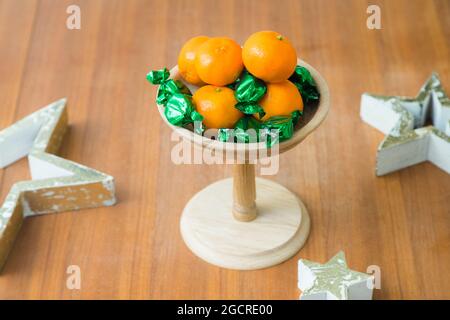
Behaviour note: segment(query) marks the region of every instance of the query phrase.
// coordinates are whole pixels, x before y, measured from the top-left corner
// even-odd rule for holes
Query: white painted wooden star
[[[415,98],[411,98],[396,96],[380,96],[366,93],[362,95],[360,113],[361,119],[387,135],[378,147],[376,174],[380,176],[425,161],[431,162],[446,172],[450,174],[450,100],[445,93],[437,74],[433,73],[421,89]],[[424,126],[429,121],[432,125]]]
[[[300,297],[301,300],[371,300],[373,289],[373,276],[363,273],[350,270],[347,266],[344,252],[341,251],[325,264],[321,264],[300,258],[298,265],[298,286],[302,293]]]
[[[37,215],[104,206],[114,205],[116,201],[114,179],[113,177],[82,165],[56,156],[68,126],[68,119],[66,105],[66,99],[61,99],[39,110],[0,132],[0,168],[5,167],[23,157],[28,155],[29,164],[32,180],[17,182],[11,189],[0,209],[0,272],[5,262],[24,219],[28,217]]]

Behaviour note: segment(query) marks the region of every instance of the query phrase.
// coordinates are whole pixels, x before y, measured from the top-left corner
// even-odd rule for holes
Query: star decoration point
[[[60,99],[26,117],[0,132],[0,168],[4,168],[19,159],[28,155],[29,164],[32,180],[18,182],[14,184],[0,209],[0,272],[5,262],[24,219],[30,216],[104,206],[114,205],[116,201],[114,181],[113,177],[80,164],[62,158],[56,155],[68,126],[68,118],[66,106],[66,99]]]
[[[373,282],[373,276],[349,269],[347,265],[344,252],[341,251],[326,263],[322,264],[304,259],[299,259],[299,287],[302,291],[300,299],[305,300],[357,300],[355,299],[370,300],[372,297],[372,290],[368,285]]]
[[[386,136],[379,146],[377,152],[377,163],[376,174],[380,176],[428,160],[446,172],[450,174],[450,100],[444,91],[437,73],[433,73],[420,90],[415,98],[396,96],[384,96],[366,93],[362,95],[360,114],[363,121],[383,132]],[[425,125],[428,121],[433,125]]]

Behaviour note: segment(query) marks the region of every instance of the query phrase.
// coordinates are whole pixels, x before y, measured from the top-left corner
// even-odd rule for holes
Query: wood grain
[[[408,0],[378,1],[382,12],[382,30],[366,29],[367,6],[374,1],[353,0],[339,1],[318,0],[298,1],[210,1],[78,0],[82,15],[81,30],[66,30],[66,7],[74,2],[67,0],[2,0],[0,4],[0,70],[3,78],[0,84],[0,128],[5,127],[34,110],[64,96],[68,96],[71,130],[62,149],[62,156],[114,175],[120,202],[116,207],[37,217],[25,222],[0,279],[0,298],[126,299],[194,298],[298,299],[296,268],[298,257],[324,262],[341,249],[345,251],[349,267],[362,272],[370,265],[380,265],[382,289],[374,292],[377,299],[450,298],[450,177],[428,162],[379,178],[374,173],[376,148],[384,136],[358,119],[361,92],[370,92],[388,95],[414,95],[433,70],[438,72],[446,90],[450,93],[450,18],[450,4],[447,0],[433,1]],[[305,203],[311,216],[312,230],[305,247],[292,259],[274,268],[248,272],[229,271],[209,265],[194,256],[184,245],[179,230],[179,217],[186,202],[200,189],[217,180],[232,175],[227,166],[175,165],[170,161],[171,131],[161,120],[154,102],[155,89],[145,82],[146,71],[176,64],[177,51],[188,38],[200,34],[229,36],[242,43],[250,33],[263,29],[273,29],[287,35],[295,45],[301,58],[316,68],[328,82],[332,96],[331,111],[325,123],[298,147],[282,155],[279,174],[271,178],[297,193]],[[0,199],[4,199],[14,181],[30,178],[24,160],[0,172]],[[79,265],[82,275],[81,291],[66,289],[66,270],[69,265]]]

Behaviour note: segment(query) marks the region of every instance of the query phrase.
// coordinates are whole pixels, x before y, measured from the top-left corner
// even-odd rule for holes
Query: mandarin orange
[[[296,110],[303,111],[303,103],[302,98],[297,88],[293,83],[288,80],[277,83],[267,83],[267,91],[265,95],[259,102],[265,113],[264,117],[260,119],[259,115],[257,114],[254,115],[256,118],[264,121],[268,119],[273,116],[289,116]]]
[[[237,101],[234,95],[234,91],[227,87],[221,87],[210,85],[205,85],[196,91],[193,96],[193,100],[197,111],[204,117],[203,122],[207,128],[233,128],[235,124],[244,114],[235,108]]]
[[[203,43],[210,38],[206,36],[197,36],[187,41],[183,46],[179,54],[178,59],[178,65],[179,71],[182,77],[188,82],[195,85],[199,86],[204,84],[198,75],[195,66],[195,59],[197,50]]]
[[[252,34],[246,41],[242,49],[243,62],[247,70],[256,77],[270,83],[277,83],[288,79],[294,72],[297,62],[297,57],[296,50],[288,39],[277,32],[271,31],[262,31]]]
[[[239,76],[243,70],[242,53],[241,47],[234,40],[224,37],[217,37],[215,38],[211,38],[205,42],[198,48],[195,61],[195,67],[198,75],[203,82],[217,86],[224,86],[233,83]]]

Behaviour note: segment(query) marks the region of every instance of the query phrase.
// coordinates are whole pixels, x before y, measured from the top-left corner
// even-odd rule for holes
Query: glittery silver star
[[[28,155],[30,171],[33,180],[18,182],[11,189],[0,209],[0,272],[25,217],[43,214],[103,206],[109,206],[115,204],[114,178],[105,174],[84,166],[59,157],[55,155],[61,145],[64,134],[67,128],[67,120],[66,99],[61,99],[39,110],[0,132],[0,168],[5,167],[23,157]]]
[[[325,264],[321,264],[303,259],[299,259],[299,280],[298,284],[302,292],[300,299],[305,300],[370,300],[372,297],[372,290],[371,285],[373,281],[373,277],[367,274],[350,270],[347,266],[345,258],[345,254],[341,251]]]
[[[446,172],[450,174],[450,100],[443,90],[441,83],[437,74],[433,73],[421,89],[415,98],[411,98],[396,96],[380,96],[366,93],[362,95],[361,104],[361,119],[387,135],[379,146],[377,153],[377,163],[376,174],[380,176],[427,160],[431,162]],[[424,126],[428,120],[433,126]]]

